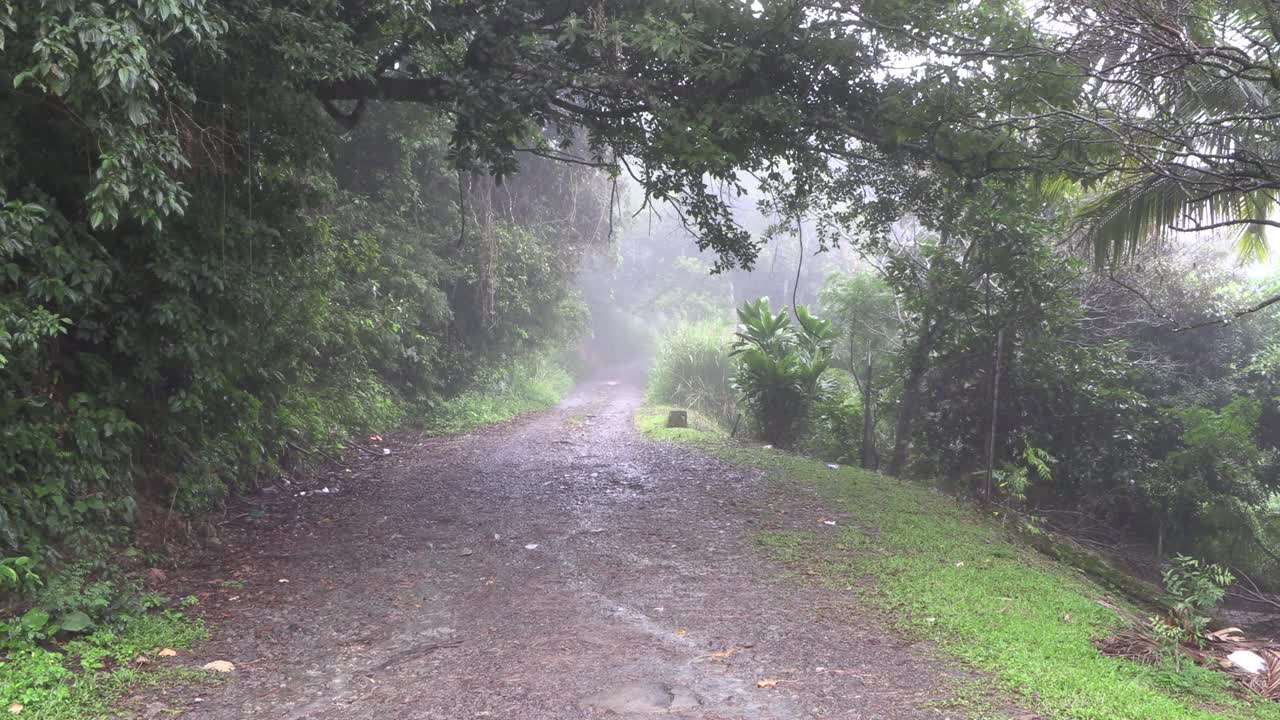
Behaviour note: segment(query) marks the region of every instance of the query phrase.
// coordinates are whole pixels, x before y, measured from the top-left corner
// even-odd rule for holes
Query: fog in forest
[[[1274,0],[660,0],[62,1],[0,0],[0,711],[29,718],[568,718],[626,717],[1280,720],[1280,4]]]

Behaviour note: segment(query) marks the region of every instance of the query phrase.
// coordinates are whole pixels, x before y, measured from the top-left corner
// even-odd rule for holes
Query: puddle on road
[[[633,682],[589,696],[581,701],[582,706],[619,713],[657,714],[686,712],[700,708],[702,700],[688,688],[680,685],[670,685],[652,682]]]

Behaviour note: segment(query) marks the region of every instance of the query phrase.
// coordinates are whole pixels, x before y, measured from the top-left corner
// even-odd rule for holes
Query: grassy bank
[[[1239,696],[1226,675],[1197,667],[1146,667],[1100,655],[1091,643],[1115,624],[1115,615],[1095,602],[1109,593],[1077,573],[1010,539],[996,522],[983,519],[972,509],[930,489],[853,468],[832,469],[821,462],[776,451],[730,443],[709,421],[693,422],[690,429],[665,429],[666,408],[646,408],[637,415],[637,427],[650,438],[689,444],[732,463],[769,470],[777,481],[810,485],[850,518],[838,527],[760,535],[757,540],[780,560],[803,565],[834,587],[861,594],[865,601],[885,611],[905,630],[936,641],[946,652],[993,676],[1002,688],[1054,719],[1089,720],[1280,720],[1280,704]]]
[[[573,387],[573,379],[561,366],[550,360],[539,358],[530,358],[517,363],[507,371],[496,373],[486,381],[478,383],[473,389],[444,401],[432,409],[424,424],[425,431],[432,435],[441,435],[466,431],[509,420],[522,414],[553,407]]]
[[[159,656],[161,650],[182,650],[207,637],[202,622],[174,609],[135,613],[65,641],[19,642],[9,639],[10,647],[0,665],[0,711],[25,718],[60,720],[122,717],[115,705],[130,694],[148,688],[213,681],[214,673],[182,666],[176,657]]]

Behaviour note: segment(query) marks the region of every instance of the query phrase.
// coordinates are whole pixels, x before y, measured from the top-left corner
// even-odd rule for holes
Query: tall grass
[[[468,431],[480,427],[506,421],[522,414],[555,406],[573,386],[573,379],[560,363],[548,357],[532,356],[518,361],[506,370],[494,372],[486,381],[478,383],[473,389],[446,400],[432,408],[424,422],[424,428],[428,434],[437,435]]]
[[[712,416],[726,424],[732,422],[737,413],[737,397],[730,384],[733,372],[733,364],[728,354],[733,332],[728,324],[713,322],[682,322],[672,326],[670,330],[660,336],[649,375],[648,393],[652,401],[692,408]]]

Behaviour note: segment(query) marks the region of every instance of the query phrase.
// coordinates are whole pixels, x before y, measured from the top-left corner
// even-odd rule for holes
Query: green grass
[[[93,632],[48,648],[33,646],[8,651],[0,665],[0,713],[18,703],[21,717],[45,720],[60,720],[119,717],[113,706],[128,694],[147,688],[212,681],[211,673],[182,667],[165,667],[153,654],[161,648],[183,649],[206,637],[202,622],[171,610],[127,617]],[[136,663],[139,658],[148,659],[146,664]]]
[[[852,525],[808,531],[761,534],[757,541],[783,563],[803,563],[834,587],[861,593],[865,601],[883,610],[906,630],[936,641],[946,652],[992,675],[1003,689],[1051,718],[1078,720],[1280,720],[1280,704],[1250,698],[1237,692],[1227,675],[1193,666],[1178,674],[1169,667],[1147,667],[1101,655],[1090,643],[1117,623],[1115,615],[1095,602],[1108,593],[1079,573],[1009,539],[996,521],[984,519],[970,508],[930,489],[853,468],[830,469],[822,462],[756,446],[733,444],[703,421],[681,431],[663,427],[667,408],[646,408],[636,417],[639,430],[652,439],[688,443],[730,462],[770,470],[777,480],[810,485],[854,519]]]
[[[573,380],[565,370],[552,362],[540,359],[532,359],[518,363],[507,372],[500,373],[478,387],[441,403],[434,408],[424,422],[426,432],[434,436],[463,432],[506,421],[523,414],[555,406],[573,386]]]

